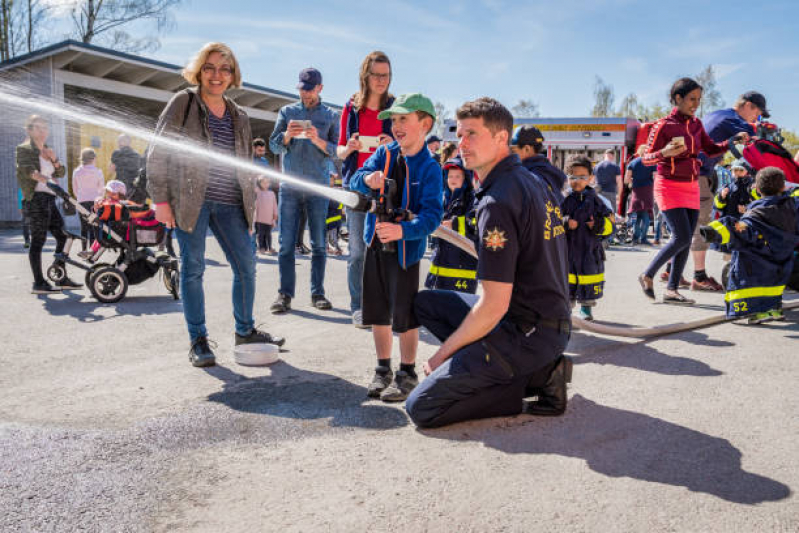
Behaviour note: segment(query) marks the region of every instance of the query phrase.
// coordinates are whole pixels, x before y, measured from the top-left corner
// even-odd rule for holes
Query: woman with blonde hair
[[[156,142],[150,149],[147,160],[148,188],[156,208],[156,218],[174,231],[180,247],[181,273],[180,286],[184,313],[191,344],[189,359],[194,366],[203,367],[215,365],[215,356],[209,344],[205,316],[203,277],[205,262],[206,232],[210,228],[233,270],[232,299],[235,324],[235,344],[260,343],[283,344],[285,340],[254,328],[253,312],[255,292],[255,257],[249,230],[253,226],[258,178],[219,162],[178,153]],[[161,113],[156,129],[157,134],[187,140],[207,147],[209,151],[230,155],[248,161],[252,161],[252,135],[248,117],[242,109],[224,94],[228,89],[240,87],[242,80],[239,65],[231,49],[223,43],[207,43],[183,71],[183,76],[193,86],[176,94]]]
[[[392,77],[390,60],[386,54],[380,51],[374,51],[367,55],[361,64],[359,78],[360,88],[345,105],[341,116],[340,133],[337,154],[342,161],[342,186],[348,190],[350,177],[359,169],[374,152],[378,145],[390,143],[393,139],[390,119],[380,120],[377,117],[380,112],[390,107],[394,99],[388,91]],[[348,282],[351,299],[352,322],[357,327],[363,327],[361,309],[361,292],[365,254],[365,244],[363,240],[365,213],[354,211],[348,208],[347,214],[349,254],[348,263]]]
[[[64,228],[64,221],[56,205],[56,195],[47,185],[48,181],[63,177],[66,171],[64,165],[60,162],[53,149],[46,144],[49,133],[49,123],[41,116],[33,115],[27,119],[25,127],[28,138],[16,148],[16,171],[18,184],[23,196],[24,201],[28,202],[28,212],[30,219],[31,242],[29,250],[29,259],[34,279],[32,294],[49,294],[65,289],[75,289],[81,286],[64,275],[54,287],[47,282],[42,273],[41,256],[48,230],[56,240],[55,254],[59,254],[63,252],[67,237]]]

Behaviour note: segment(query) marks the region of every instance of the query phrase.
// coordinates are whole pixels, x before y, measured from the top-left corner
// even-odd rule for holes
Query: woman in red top
[[[646,296],[654,300],[653,279],[659,269],[673,257],[673,263],[666,291],[663,297],[663,303],[691,305],[694,301],[683,296],[677,290],[688,256],[693,233],[698,219],[700,204],[700,196],[698,179],[701,163],[698,159],[699,152],[703,152],[710,157],[722,156],[728,149],[730,140],[717,144],[707,135],[701,122],[695,115],[700,103],[703,88],[692,78],[681,78],[675,82],[670,91],[670,98],[675,107],[668,116],[658,121],[652,128],[647,145],[647,152],[642,159],[645,165],[657,165],[654,186],[655,199],[672,232],[671,240],[660,251],[643,274],[638,279]],[[749,139],[747,133],[741,133],[732,139],[745,142]]]
[[[379,113],[392,105],[394,99],[388,91],[391,79],[391,63],[385,53],[375,50],[363,60],[360,71],[360,89],[345,106],[341,118],[340,136],[337,151],[338,157],[343,161],[342,170],[342,184],[344,188],[349,189],[349,179],[366,161],[375,151],[378,145],[387,144],[393,141],[391,133],[391,119],[378,120]],[[365,253],[365,245],[363,237],[365,213],[354,211],[348,208],[347,215],[349,251],[348,264],[348,282],[351,299],[352,323],[357,327],[362,327],[361,302],[361,291]]]

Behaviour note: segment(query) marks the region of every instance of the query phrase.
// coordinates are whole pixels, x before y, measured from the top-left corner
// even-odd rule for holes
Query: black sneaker
[[[61,281],[56,284],[57,287],[63,289],[77,289],[82,287],[82,284],[76,282],[65,276]]]
[[[405,400],[413,389],[418,385],[418,377],[411,375],[404,371],[399,371],[395,374],[393,382],[380,394],[380,399],[385,402],[400,402]]]
[[[313,295],[311,300],[314,307],[320,310],[329,310],[333,307],[331,302],[326,299],[324,295]]]
[[[32,285],[31,294],[52,294],[61,292],[61,289],[54,287],[44,280],[43,282],[39,283],[35,283]]]
[[[367,396],[373,398],[380,397],[382,392],[391,384],[393,377],[393,373],[390,367],[378,366],[375,369],[375,374],[372,381],[369,385],[367,391]]]
[[[189,359],[193,366],[198,367],[209,367],[215,365],[215,356],[209,344],[207,337],[199,337],[193,341],[189,353]]]
[[[258,330],[257,328],[253,328],[249,335],[245,336],[240,335],[236,332],[235,337],[235,345],[237,346],[243,344],[272,344],[281,347],[285,344],[285,338],[273,336],[266,332]]]
[[[270,311],[274,314],[282,314],[288,312],[291,308],[291,297],[288,296],[281,293],[279,293],[276,299],[270,307]]]

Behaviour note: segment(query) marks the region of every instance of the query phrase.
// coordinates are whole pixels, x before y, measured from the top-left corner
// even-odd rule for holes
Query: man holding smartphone
[[[300,72],[298,86],[300,101],[283,107],[279,112],[275,128],[270,138],[270,150],[277,155],[283,155],[283,171],[304,178],[324,186],[328,185],[328,159],[335,154],[339,133],[337,114],[321,102],[322,76],[317,69],[307,68]],[[303,208],[307,210],[307,225],[309,229],[312,252],[311,263],[311,304],[319,310],[329,310],[333,306],[325,296],[324,283],[326,256],[325,226],[329,199],[283,184],[279,191],[280,249],[278,258],[280,278],[279,294],[270,309],[275,314],[287,313],[291,308],[291,301],[295,295],[296,276],[295,269],[295,246],[299,224],[299,215]]]

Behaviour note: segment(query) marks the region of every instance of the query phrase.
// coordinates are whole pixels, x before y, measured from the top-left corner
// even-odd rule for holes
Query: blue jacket
[[[431,258],[431,267],[424,286],[429,289],[453,290],[475,294],[477,287],[477,259],[458,247],[436,237],[433,241],[433,252]],[[444,193],[444,220],[452,220],[452,230],[472,240],[477,248],[476,207],[471,172],[465,169],[460,158],[456,157],[447,161],[444,166],[444,182],[446,182],[449,171],[448,165],[454,165],[464,170],[465,178],[463,186],[452,192],[448,187]]]
[[[329,182],[327,159],[335,154],[339,133],[339,126],[336,113],[321,102],[316,106],[310,109],[305,107],[302,102],[287,105],[280,109],[274,130],[270,137],[269,144],[270,150],[277,155],[283,155],[283,171],[289,173],[307,178],[312,182],[328,186]],[[310,120],[318,132],[319,137],[327,142],[327,150],[323,151],[306,139],[293,138],[287,147],[283,144],[284,136],[290,120]],[[281,193],[288,190],[294,190],[289,184],[281,184]]]
[[[347,117],[346,124],[345,139],[349,140],[353,134],[359,132],[359,123],[358,112],[353,106],[352,99],[344,106],[343,115]],[[342,186],[349,189],[349,182],[351,177],[357,169],[358,152],[353,152],[343,161],[342,168]],[[392,122],[390,118],[382,120],[382,132],[393,138],[393,134],[391,128]],[[393,103],[395,98],[391,97],[387,101],[386,106],[388,109]]]
[[[721,235],[722,244],[728,245],[733,252],[725,297],[727,317],[743,316],[779,308],[783,291],[792,271],[794,258],[793,250],[799,241],[797,234],[797,207],[795,199],[785,194],[765,197],[752,203],[740,220],[730,217],[724,217],[709,224]],[[745,224],[743,231],[736,230],[736,222]]]
[[[443,214],[441,169],[424,146],[418,153],[405,159],[407,167],[407,174],[402,194],[401,207],[416,215],[413,220],[400,222],[403,230],[403,238],[397,243],[399,264],[404,268],[416,264],[423,257],[426,247],[426,237],[434,231],[441,222]],[[380,146],[377,150],[351,178],[349,184],[351,189],[370,196],[373,192],[365,183],[366,176],[376,171],[383,171],[386,176],[390,176],[400,152],[399,144],[395,141],[387,145]],[[371,245],[375,233],[376,215],[369,213],[366,218],[364,233],[364,240],[367,245]]]
[[[522,161],[522,164],[526,169],[540,178],[544,181],[559,203],[563,202],[563,196],[562,191],[567,180],[566,176],[561,170],[556,167],[543,155],[536,155]]]
[[[604,264],[605,256],[602,244],[602,238],[610,235],[612,231],[611,217],[613,213],[599,197],[593,188],[589,186],[580,192],[572,191],[564,200],[561,206],[561,211],[566,232],[568,251],[569,275],[568,273],[570,299],[582,301],[595,300],[602,297],[604,285]],[[578,224],[577,228],[569,229],[568,220],[575,220]],[[595,221],[592,229],[586,225],[591,220]]]
[[[756,135],[755,134],[754,128],[747,122],[733,109],[724,109],[711,112],[705,115],[702,119],[702,123],[707,134],[714,142],[718,143],[729,139],[739,133],[745,132],[752,136]],[[721,160],[723,155],[711,158],[702,153],[699,157],[702,164],[700,171],[700,175],[707,176],[713,175],[716,164]]]

